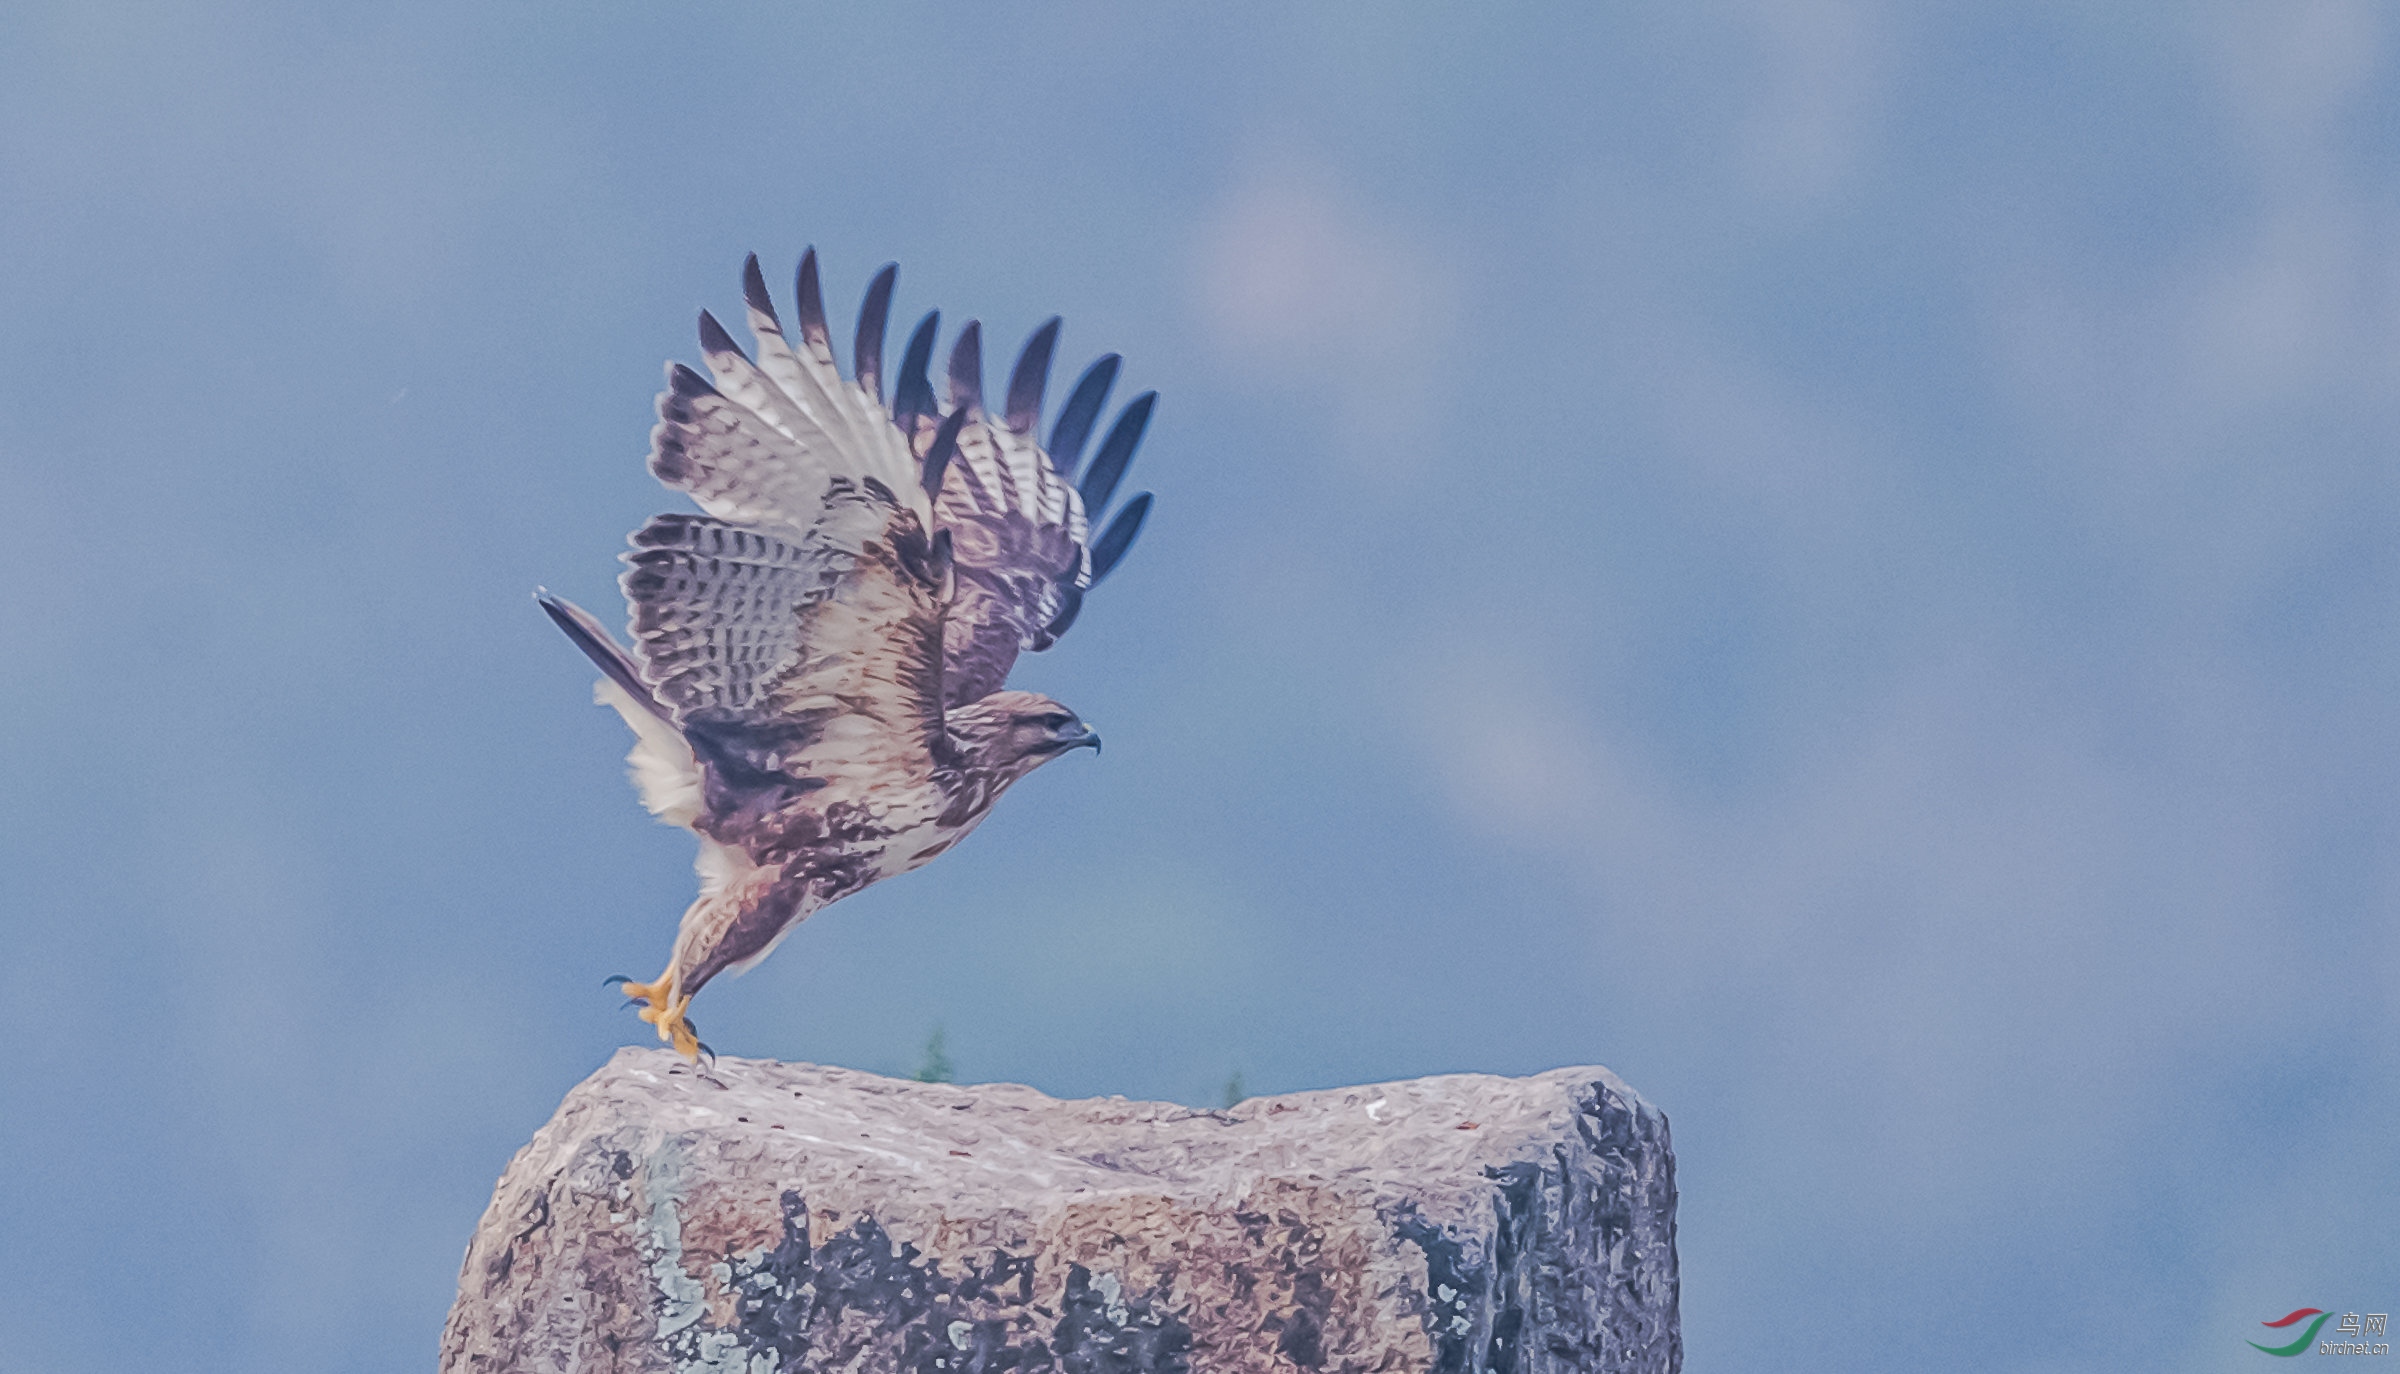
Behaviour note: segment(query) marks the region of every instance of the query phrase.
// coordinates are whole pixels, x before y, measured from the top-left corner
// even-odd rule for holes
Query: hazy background
[[[2400,938],[2400,82],[2387,7],[1771,4],[1432,8],[975,4],[429,2],[400,8],[13,1],[0,11],[0,910],[10,1051],[0,1072],[0,1348],[10,1369],[428,1370],[463,1248],[499,1171],[572,1083],[645,1033],[599,979],[656,971],[692,886],[688,840],[649,821],[620,777],[625,732],[527,594],[544,583],[616,617],[613,553],[665,495],[641,465],[663,359],[695,359],[695,308],[738,309],[741,254],[759,250],[781,292],[805,243],[821,249],[840,334],[875,267],[902,261],[896,317],[981,318],[1001,355],[1051,311],[1067,317],[1059,380],[1105,349],[1164,397],[1132,483],[1161,493],[1149,533],[1061,647],[1019,671],[1102,726],[1110,748],[1043,771],[952,857],[839,906],[695,1009],[718,1049],[908,1072],[938,1026],[962,1077],[1193,1101],[1432,1073],[1608,1063],[1670,1113],[1680,1154],[1685,1331],[1694,1370],[2248,1370],[2258,1322],[2301,1305],[2387,1312],[2400,1298]]]

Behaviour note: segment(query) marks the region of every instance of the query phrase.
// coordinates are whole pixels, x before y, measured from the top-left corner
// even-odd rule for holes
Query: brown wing
[[[917,459],[881,404],[863,382],[843,381],[826,339],[812,250],[801,266],[799,346],[787,338],[754,256],[744,266],[747,317],[759,352],[755,363],[707,311],[701,315],[700,339],[708,377],[678,364],[669,367],[669,388],[658,397],[659,422],[652,434],[651,470],[663,483],[687,492],[711,515],[734,523],[807,529],[817,517],[831,481],[874,479],[928,520]]]
[[[1001,688],[1018,653],[1046,649],[1074,621],[1085,590],[1110,572],[1141,529],[1152,499],[1146,492],[1127,502],[1095,540],[1090,522],[1106,511],[1148,420],[1156,395],[1146,392],[1123,409],[1079,484],[1074,472],[1119,367],[1113,354],[1088,368],[1059,414],[1046,450],[1036,437],[1058,320],[1037,329],[1018,358],[1000,416],[987,416],[981,396],[980,329],[971,322],[960,334],[949,361],[949,410],[937,405],[927,377],[939,314],[929,315],[911,337],[888,407],[883,396],[883,340],[895,273],[888,265],[870,284],[857,327],[853,378],[843,380],[833,354],[812,249],[798,271],[797,332],[788,336],[753,256],[744,266],[744,296],[758,356],[752,361],[711,315],[702,316],[701,341],[709,375],[674,367],[653,436],[652,471],[727,525],[790,542],[812,527],[833,486],[877,484],[932,532],[948,534],[955,555],[956,591],[944,633],[941,702],[958,706]],[[706,667],[693,682],[748,682],[790,651],[791,630],[717,606],[721,634],[704,644],[661,644],[665,668]],[[743,575],[797,598],[814,573],[767,560]],[[700,653],[696,666],[674,655]],[[803,563],[819,554],[792,552]]]
[[[847,808],[847,827],[880,812],[889,796],[920,787],[931,776],[943,727],[940,650],[948,574],[947,538],[928,538],[915,512],[880,482],[834,479],[817,520],[805,533],[738,525],[696,514],[660,516],[637,532],[622,582],[631,608],[636,658],[703,766],[704,830],[757,850],[768,818],[786,832],[798,823],[793,808],[816,815],[815,835],[826,834],[836,808]]]
[[[1087,514],[1103,512],[1146,425],[1155,393],[1145,393],[1125,409],[1079,489],[1068,481],[1118,367],[1114,354],[1088,368],[1060,415],[1048,450],[1036,438],[1046,380],[1059,323],[1054,317],[1031,336],[1014,368],[1004,408],[996,423],[981,404],[980,328],[972,321],[959,335],[949,364],[951,423],[938,425],[930,414],[917,422],[937,527],[953,535],[958,587],[945,635],[945,700],[954,707],[1001,689],[1019,652],[1046,650],[1077,616],[1084,591],[1110,571],[1138,533],[1152,499],[1146,493],[1129,502],[1097,542],[1090,540]],[[923,353],[912,343],[910,364],[921,369]],[[948,446],[924,436],[955,432]]]

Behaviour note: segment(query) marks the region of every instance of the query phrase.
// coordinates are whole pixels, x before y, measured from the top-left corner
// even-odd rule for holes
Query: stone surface
[[[444,1371],[1061,1371],[1671,1371],[1680,1368],[1673,1170],[1667,1120],[1603,1068],[1564,1069],[1521,1080],[1468,1074],[1251,1100],[1223,1112],[1120,1099],[1057,1101],[1023,1086],[922,1084],[809,1065],[722,1059],[702,1071],[661,1050],[625,1050],[578,1088],[508,1168],[469,1248],[441,1351]]]

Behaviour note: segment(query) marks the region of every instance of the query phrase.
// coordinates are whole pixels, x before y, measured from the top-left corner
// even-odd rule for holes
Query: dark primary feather
[[[699,317],[699,335],[704,354],[735,354],[748,361],[748,354],[743,350],[711,312],[703,309]]]
[[[954,344],[948,370],[949,400],[952,408],[969,410],[980,409],[982,402],[981,382],[980,331],[979,321],[970,320],[961,331]]]
[[[655,697],[632,660],[595,618],[572,603],[537,589],[536,600],[547,614],[606,676],[642,706],[661,719],[671,721],[671,714]]]
[[[961,408],[953,411],[940,428],[923,462],[922,473],[922,485],[928,494],[938,497],[946,474],[946,469],[956,454],[959,432],[970,414],[965,408]]]
[[[765,282],[757,256],[754,252],[746,257],[743,272],[743,286],[745,301],[748,307],[766,317],[780,328],[780,320]]]
[[[1046,649],[1069,629],[1080,612],[1084,594],[1083,590],[1070,585],[1061,586],[1062,606],[1058,613],[1044,628],[1036,650]]]
[[[897,263],[887,263],[870,283],[861,306],[854,342],[854,378],[880,403],[882,399],[881,375],[886,324],[897,272]]]
[[[1092,547],[1091,584],[1096,585],[1113,570],[1138,535],[1152,503],[1152,493],[1142,492],[1124,506]]]
[[[832,359],[830,335],[820,284],[816,255],[813,246],[804,251],[797,273],[797,299],[799,318],[805,343],[829,363]]]
[[[1078,488],[1089,520],[1096,520],[1106,508],[1142,436],[1154,407],[1157,392],[1143,392],[1125,408],[1104,441],[1090,469],[1083,478]]]
[[[1048,451],[1061,480],[1072,480],[1090,431],[1113,383],[1121,361],[1120,356],[1112,353],[1099,358],[1082,374],[1062,410],[1052,432]]]
[[[1009,429],[1021,434],[1031,434],[1037,428],[1052,357],[1062,320],[1054,315],[1029,337],[1012,372],[1004,413],[1004,421]]]
[[[928,374],[929,365],[938,329],[940,314],[938,310],[927,313],[915,329],[906,348],[893,398],[892,413],[904,435],[914,435],[916,417],[935,414],[936,407]]]

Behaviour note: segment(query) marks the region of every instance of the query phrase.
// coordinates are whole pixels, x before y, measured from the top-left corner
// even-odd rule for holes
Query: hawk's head
[[[948,727],[973,767],[991,770],[1011,782],[1043,763],[1081,746],[1099,751],[1102,739],[1070,710],[1050,698],[1036,693],[1008,690],[992,694],[948,713]]]

